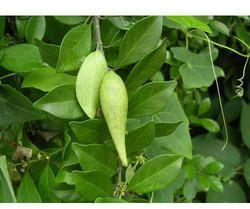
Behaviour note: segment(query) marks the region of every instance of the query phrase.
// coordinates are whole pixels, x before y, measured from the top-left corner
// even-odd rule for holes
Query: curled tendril
[[[238,97],[242,97],[244,95],[244,91],[243,84],[244,84],[243,79],[244,79],[247,66],[249,58],[248,56],[244,65],[242,76],[238,79],[237,80],[239,83],[239,85],[236,85],[235,87],[236,89],[235,91],[236,95],[232,98]]]

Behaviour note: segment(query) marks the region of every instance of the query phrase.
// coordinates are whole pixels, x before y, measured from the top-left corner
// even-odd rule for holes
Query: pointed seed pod
[[[127,91],[125,85],[120,77],[113,71],[108,71],[105,75],[102,82],[100,92],[100,98],[102,110],[109,129],[110,133],[123,166],[127,166],[128,165],[126,153],[125,139],[126,125],[128,106],[128,100]]]
[[[98,50],[94,52],[93,52],[86,57],[78,73],[76,83],[76,96],[79,103],[84,112],[86,113],[88,117],[92,119],[95,118],[96,112],[98,107],[100,103],[100,88],[102,80],[106,72],[108,72],[108,68],[106,60],[103,54]]]

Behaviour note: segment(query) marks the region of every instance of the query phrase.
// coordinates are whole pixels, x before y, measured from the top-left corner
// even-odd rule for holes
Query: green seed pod
[[[81,107],[88,117],[92,119],[95,117],[97,109],[100,103],[100,97],[99,99],[100,92],[100,88],[102,80],[106,72],[108,72],[108,68],[106,60],[104,56],[101,52],[97,50],[97,51],[93,52],[87,56],[82,65],[78,73],[76,83],[76,93],[77,99]]]
[[[127,91],[125,86],[121,78],[117,74],[110,70],[104,77],[101,85],[100,94],[100,98],[102,110],[110,132],[117,151],[123,166],[127,166],[128,165],[126,153],[125,139],[126,125],[128,106],[128,100]]]

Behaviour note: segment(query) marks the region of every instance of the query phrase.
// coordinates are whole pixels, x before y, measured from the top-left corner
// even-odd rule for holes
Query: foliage
[[[18,16],[0,18],[0,202],[146,202],[249,202],[250,186],[250,82],[248,62],[250,42],[249,36],[250,18],[241,16],[225,17],[149,16],[145,17],[105,16],[98,17],[88,16]],[[224,109],[226,124],[224,124],[222,108]]]

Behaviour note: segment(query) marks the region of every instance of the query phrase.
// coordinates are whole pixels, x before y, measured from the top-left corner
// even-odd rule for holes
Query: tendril
[[[243,79],[244,79],[247,66],[249,58],[250,57],[247,57],[246,62],[245,62],[242,74],[242,76],[236,80],[239,82],[239,83],[240,84],[235,86],[236,90],[235,89],[236,95],[232,98],[238,97],[242,97],[244,95],[244,91],[243,84],[244,84]]]

